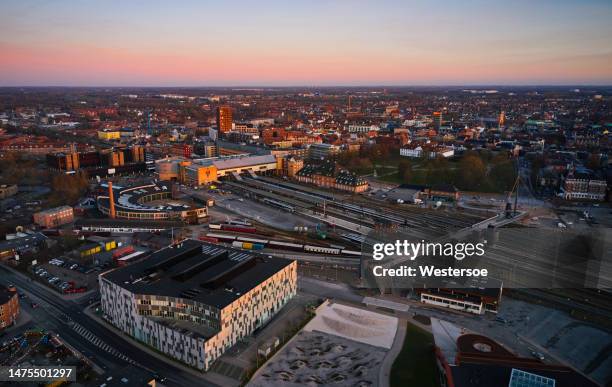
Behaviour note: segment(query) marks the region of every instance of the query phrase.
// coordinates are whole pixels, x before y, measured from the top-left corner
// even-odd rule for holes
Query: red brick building
[[[46,228],[51,228],[59,226],[65,224],[70,223],[74,221],[74,213],[72,207],[68,206],[63,206],[54,208],[35,213],[33,216],[34,223]]]
[[[14,324],[15,323],[19,313],[19,308],[18,293],[14,287],[8,288],[0,285],[0,331]]]

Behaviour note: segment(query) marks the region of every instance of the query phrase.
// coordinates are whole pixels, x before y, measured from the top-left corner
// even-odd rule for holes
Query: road
[[[95,363],[105,370],[112,370],[130,363],[153,373],[158,373],[167,377],[166,385],[173,386],[216,386],[192,373],[186,372],[179,368],[135,347],[118,334],[84,314],[83,310],[89,302],[85,301],[78,302],[64,300],[51,290],[16,273],[0,265],[0,274],[5,282],[14,284],[19,290],[24,292],[29,296],[31,301],[38,303],[40,307],[30,311],[33,320],[32,325],[55,332],[63,339]]]

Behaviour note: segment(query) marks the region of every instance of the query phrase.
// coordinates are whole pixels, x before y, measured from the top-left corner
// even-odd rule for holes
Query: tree
[[[77,201],[83,193],[85,193],[88,187],[88,183],[87,176],[83,171],[74,175],[57,174],[52,177],[51,184],[52,190],[53,192],[50,199],[54,205],[65,204],[71,204]]]
[[[398,164],[398,177],[405,183],[409,183],[411,179],[413,176],[413,168],[412,163],[410,160],[406,159],[402,159]]]
[[[412,169],[409,169],[405,170],[401,177],[402,178],[402,182],[406,184],[410,184],[412,181],[414,177],[414,173],[413,173]]]
[[[507,191],[511,190],[514,183],[516,179],[516,169],[514,163],[508,160],[503,163],[498,163],[493,166],[490,171],[489,175],[489,179],[494,186],[497,191]]]
[[[477,190],[483,182],[486,174],[486,169],[482,160],[477,155],[469,154],[461,159],[459,166],[458,179],[456,183],[459,187],[468,190]]]

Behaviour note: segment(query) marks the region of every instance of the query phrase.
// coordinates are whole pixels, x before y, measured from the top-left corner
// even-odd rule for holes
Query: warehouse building
[[[49,240],[43,233],[18,233],[16,238],[0,241],[0,260],[11,259],[9,258],[17,257],[22,254],[35,252],[41,249],[48,247]]]
[[[54,208],[45,210],[33,214],[33,221],[38,225],[45,228],[51,228],[60,226],[74,221],[74,212],[72,207],[68,206],[62,206]]]
[[[143,261],[102,274],[100,280],[101,306],[107,320],[121,330],[140,341],[173,358],[203,371],[209,370],[213,362],[236,343],[267,323],[297,292],[297,261],[252,254],[188,239],[178,244],[161,249]]]

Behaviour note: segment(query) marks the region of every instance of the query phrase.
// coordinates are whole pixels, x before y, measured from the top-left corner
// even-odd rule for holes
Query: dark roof
[[[88,243],[84,245],[79,247],[77,250],[81,252],[82,252],[95,248],[100,247],[99,243],[93,242],[92,243]]]
[[[308,164],[304,166],[301,170],[296,173],[301,176],[321,175],[331,177],[333,177],[335,173],[335,164],[331,162],[326,162],[320,165],[312,164]]]
[[[19,250],[30,248],[34,246],[38,246],[48,238],[43,233],[33,233],[26,236],[8,240],[0,241],[0,251],[4,251]]]
[[[260,255],[188,239],[174,246],[164,248],[154,253],[148,258],[135,264],[106,273],[103,277],[135,294],[164,296],[190,299],[222,309],[259,284],[292,263],[291,260]]]
[[[438,185],[435,185],[430,188],[435,191],[454,193],[459,192],[457,188],[452,185],[446,184],[442,184]]]
[[[336,166],[334,162],[328,161],[321,164],[307,164],[302,169],[297,172],[298,176],[310,177],[314,175],[320,175],[330,177],[335,177],[336,183],[344,185],[350,185],[354,186],[366,184],[365,180],[362,179],[347,170],[341,170],[336,173]]]
[[[425,185],[409,184],[400,184],[398,188],[403,189],[407,189],[423,191],[429,187]]]
[[[526,367],[514,367],[508,365],[488,364],[461,364],[463,365],[451,367],[452,376],[455,387],[479,387],[502,386],[508,386],[513,368],[518,369],[555,380],[555,387],[595,387],[597,384],[569,368],[561,367],[555,370],[545,370]]]

